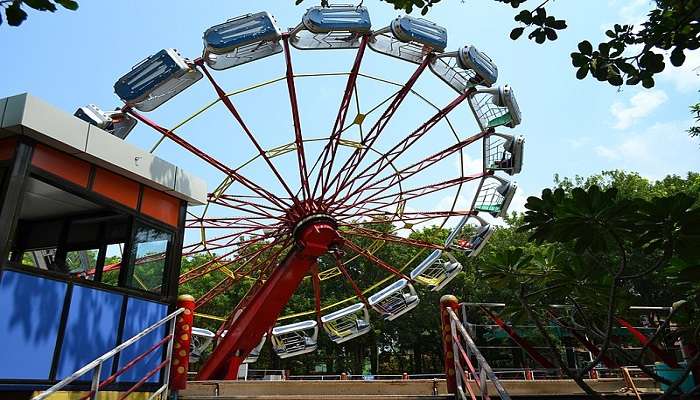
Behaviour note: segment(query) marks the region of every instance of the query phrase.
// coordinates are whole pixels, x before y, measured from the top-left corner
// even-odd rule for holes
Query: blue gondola
[[[151,111],[190,86],[197,81],[202,78],[202,74],[190,65],[187,60],[174,49],[163,49],[135,66],[132,70],[117,81],[114,86],[115,93],[127,104],[141,111]]]
[[[211,27],[204,32],[203,38],[205,47],[204,52],[204,58],[209,66],[218,70],[224,69],[262,58],[281,52],[282,48],[279,42],[281,38],[281,32],[273,16],[267,12],[258,12],[260,13],[249,14],[229,20],[221,24]]]
[[[362,35],[371,33],[371,23],[368,10],[364,7],[341,5],[333,5],[329,7],[313,7],[307,10],[300,24],[290,33],[291,43],[294,47],[304,50],[323,49],[346,49],[359,47]]]
[[[447,45],[447,33],[446,29],[432,22],[425,19],[407,16],[403,16],[393,20],[390,26],[392,32],[396,38],[403,42],[416,42],[429,47],[438,52],[443,52]]]
[[[369,13],[366,7],[346,6],[336,6],[332,7],[314,7],[309,9],[303,17],[302,21],[306,29],[313,33],[327,33],[333,31],[342,31],[366,33],[371,32],[371,23]]]

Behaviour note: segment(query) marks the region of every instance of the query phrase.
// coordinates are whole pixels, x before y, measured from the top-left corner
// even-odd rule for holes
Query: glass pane
[[[68,251],[66,254],[66,268],[70,275],[76,276],[91,280],[94,280],[95,269],[98,253],[98,249],[92,249],[90,250]]]
[[[161,293],[166,263],[166,256],[171,240],[172,234],[154,228],[143,226],[139,226],[136,231],[134,241],[129,259],[133,266],[133,272],[128,282],[128,286],[135,288]]]
[[[112,286],[118,286],[119,276],[121,266],[124,244],[120,243],[107,245],[106,254],[101,282]]]

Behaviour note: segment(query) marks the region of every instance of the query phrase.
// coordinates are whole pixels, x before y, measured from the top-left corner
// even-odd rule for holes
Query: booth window
[[[127,279],[127,286],[160,294],[163,291],[168,255],[172,242],[172,234],[168,232],[149,226],[140,223],[136,226],[129,257],[129,263],[131,273]]]

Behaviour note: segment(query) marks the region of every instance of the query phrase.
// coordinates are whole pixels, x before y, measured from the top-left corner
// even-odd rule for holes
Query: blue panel
[[[71,300],[57,372],[57,380],[65,378],[95,359],[116,347],[119,321],[123,299],[123,295],[121,295],[78,285],[74,285]],[[108,377],[111,373],[113,362],[109,360],[102,365],[101,379]],[[92,373],[87,373],[80,380],[92,380]]]
[[[280,34],[279,30],[275,24],[274,18],[267,12],[261,12],[236,18],[210,28],[204,34],[204,41],[206,46],[216,53],[223,53],[231,51],[236,48],[245,45],[262,41],[270,41],[279,39]]]
[[[429,46],[438,51],[443,51],[447,44],[447,33],[446,29],[436,24],[421,18],[415,18],[408,16],[404,16],[398,18],[391,23],[391,28],[395,36],[400,40],[406,42],[414,41],[424,45]]]
[[[166,48],[149,57],[117,81],[114,86],[115,93],[125,102],[137,100],[153,90],[155,88],[172,78],[184,69]]]
[[[133,298],[129,298],[126,312],[123,339],[125,341],[131,338],[167,315],[168,305],[145,300]],[[120,368],[139,355],[145,352],[167,335],[166,324],[125,349],[121,354],[119,362]],[[147,373],[155,368],[162,360],[163,350],[161,346],[131,368],[118,378],[118,382],[136,382],[143,378]],[[146,382],[158,382],[160,374],[157,373]]]
[[[303,22],[307,29],[314,33],[324,33],[334,31],[367,32],[371,31],[371,23],[368,11],[366,7],[346,6],[339,7],[313,7],[307,11],[303,18]]]
[[[63,282],[11,271],[3,271],[0,280],[0,302],[4,315],[0,320],[0,354],[2,358],[0,365],[0,379],[35,379],[48,380],[53,357],[67,285]]]

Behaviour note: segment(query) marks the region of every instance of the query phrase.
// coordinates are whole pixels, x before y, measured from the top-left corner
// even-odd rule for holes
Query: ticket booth
[[[175,309],[186,208],[206,202],[206,186],[204,182],[173,165],[65,112],[56,109],[31,95],[25,94],[0,100],[0,355],[0,393],[34,390],[49,387],[164,317]],[[118,356],[102,371],[103,379],[118,370],[134,354],[142,353],[166,335],[164,327]],[[164,351],[157,351],[117,379],[114,390],[134,384],[163,359]],[[85,376],[76,388],[87,387],[92,376]],[[157,373],[148,382],[155,385],[163,378]]]

